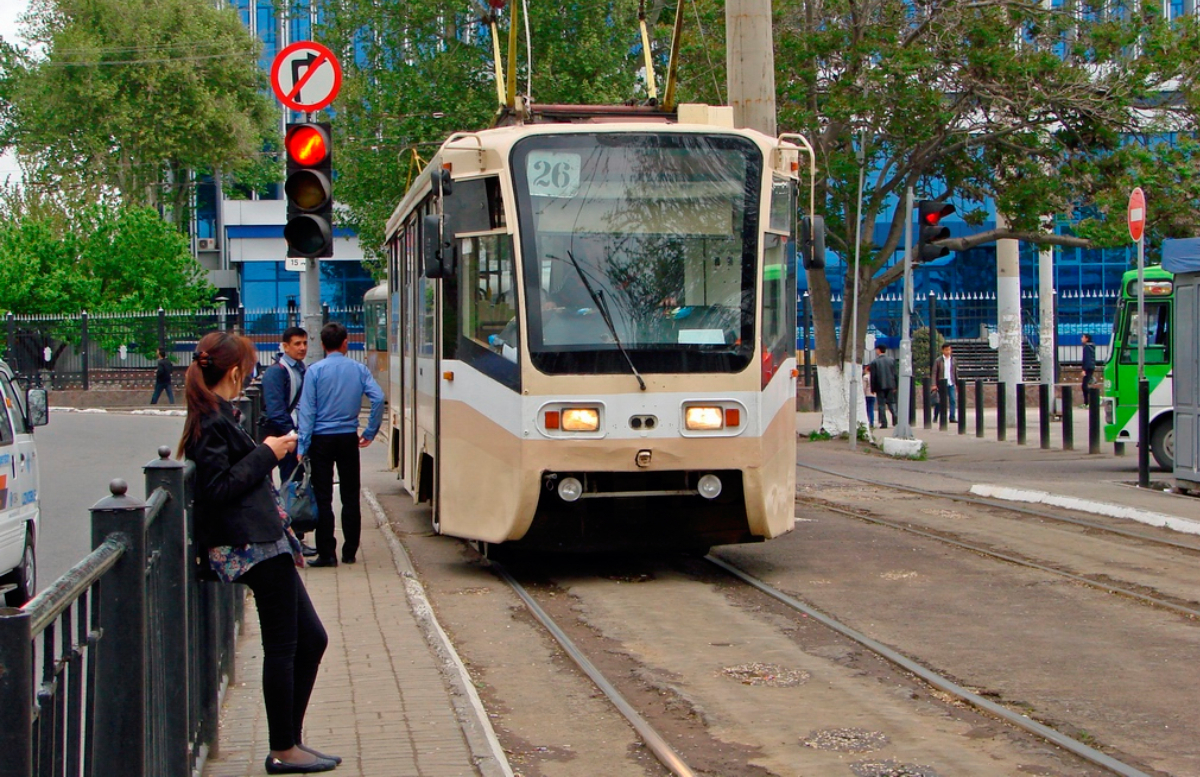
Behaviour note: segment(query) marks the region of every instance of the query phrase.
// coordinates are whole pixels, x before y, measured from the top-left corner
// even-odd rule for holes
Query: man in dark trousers
[[[308,334],[303,328],[294,326],[286,328],[281,337],[281,357],[263,372],[261,384],[264,410],[262,427],[267,436],[283,436],[297,429],[298,406],[305,373],[304,361],[308,350]],[[296,453],[291,450],[278,463],[281,486],[289,480],[298,464]],[[302,549],[305,556],[316,556],[317,550],[311,546],[302,542]],[[298,538],[303,540],[304,533],[297,533]]]
[[[321,340],[326,357],[310,367],[306,375],[299,406],[299,437],[297,451],[300,457],[308,456],[311,464],[312,483],[318,510],[316,537],[317,558],[308,563],[313,567],[337,567],[338,561],[336,555],[337,541],[334,535],[333,478],[335,465],[340,483],[339,492],[342,504],[342,563],[355,563],[361,532],[359,448],[368,447],[380,429],[385,395],[367,367],[346,357],[348,349],[348,332],[342,324],[333,322],[321,329]],[[359,415],[364,395],[370,400],[370,413],[365,429],[359,434]]]
[[[1088,406],[1090,402],[1090,395],[1089,390],[1092,383],[1094,374],[1096,367],[1095,346],[1090,335],[1085,333],[1081,337],[1083,347],[1082,358],[1082,367],[1083,375],[1082,380],[1083,402],[1083,406]]]
[[[155,386],[152,395],[151,404],[156,405],[160,395],[165,390],[169,404],[174,404],[172,385],[172,378],[173,364],[167,357],[165,350],[161,348],[157,350],[158,359],[156,369]]]
[[[946,389],[948,400],[948,407],[949,423],[957,422],[956,388],[960,378],[958,360],[953,357],[952,346],[948,343],[944,343],[941,349],[942,353],[935,362],[935,368],[934,379],[936,388],[941,391],[942,381],[946,381]],[[938,419],[938,408],[935,407],[934,420]]]
[[[875,348],[877,355],[869,366],[871,386],[876,396],[876,406],[879,419],[879,429],[887,428],[887,413],[890,409],[893,425],[897,424],[896,402],[897,380],[897,368],[895,359],[888,354],[885,346],[879,345]]]

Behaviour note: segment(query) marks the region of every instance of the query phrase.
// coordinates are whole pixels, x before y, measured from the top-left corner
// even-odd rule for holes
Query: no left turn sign
[[[287,108],[302,112],[312,112],[328,106],[333,100],[340,88],[342,77],[340,64],[329,48],[311,41],[300,41],[285,47],[274,59],[270,73],[271,85],[276,96]]]

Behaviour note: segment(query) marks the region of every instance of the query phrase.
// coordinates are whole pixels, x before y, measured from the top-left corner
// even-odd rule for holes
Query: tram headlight
[[[599,428],[599,411],[595,408],[566,408],[561,411],[561,427],[563,431],[574,432],[596,432]]]
[[[583,490],[583,486],[580,480],[574,477],[565,477],[560,480],[557,487],[557,492],[562,500],[569,503],[577,501],[582,496]]]
[[[720,495],[723,487],[721,480],[716,475],[710,474],[705,474],[699,480],[697,484],[697,488],[700,495],[706,499],[714,499]]]
[[[685,425],[687,430],[694,431],[721,430],[724,424],[724,416],[723,409],[718,406],[692,406],[685,409]]]

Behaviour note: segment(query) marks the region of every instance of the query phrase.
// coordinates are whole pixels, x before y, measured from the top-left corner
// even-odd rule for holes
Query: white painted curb
[[[1044,504],[1079,511],[1122,519],[1131,520],[1149,525],[1166,528],[1183,533],[1200,535],[1200,522],[1190,520],[1167,514],[1152,512],[1129,506],[1099,502],[1034,490],[1029,490],[983,484],[971,486],[970,493],[977,495],[1009,501]]]
[[[909,440],[892,437],[883,438],[882,449],[884,453],[890,456],[898,458],[916,459],[919,458],[924,447],[924,442],[920,440]]]
[[[395,565],[403,580],[409,604],[435,652],[442,660],[444,674],[457,692],[452,695],[469,746],[484,777],[515,777],[496,735],[469,673],[437,619],[422,586],[418,580],[406,551],[391,529],[384,511],[372,491],[364,486],[361,493],[375,515],[377,525],[381,530],[392,552]],[[458,700],[465,696],[467,709],[459,708]],[[476,741],[481,735],[485,742]]]

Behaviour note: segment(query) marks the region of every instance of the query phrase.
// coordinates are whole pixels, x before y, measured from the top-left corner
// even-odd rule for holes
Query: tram
[[[713,544],[761,541],[790,531],[794,526],[797,224],[801,152],[816,177],[810,148],[803,137],[734,129],[729,108],[683,104],[670,113],[641,106],[602,108],[539,106],[520,122],[449,136],[395,209],[385,229],[388,256],[391,464],[414,501],[431,501],[434,531],[490,544],[513,543],[541,548],[659,547],[705,550]],[[804,245],[824,245],[817,225]]]
[[[365,363],[387,396],[389,383],[388,336],[388,287],[386,281],[365,292],[363,302],[364,344]]]

